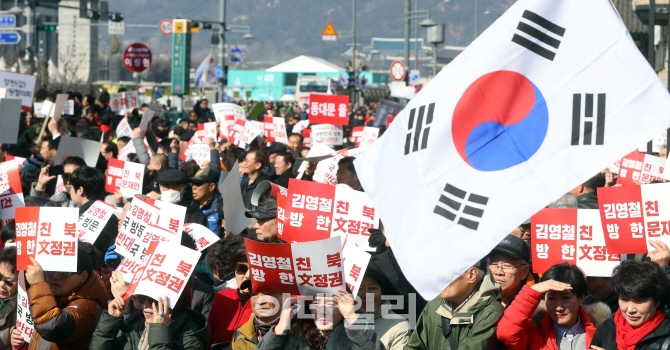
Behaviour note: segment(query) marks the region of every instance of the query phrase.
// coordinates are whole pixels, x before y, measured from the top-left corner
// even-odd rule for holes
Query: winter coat
[[[666,350],[670,349],[670,320],[667,314],[662,322],[653,332],[648,335],[636,346],[636,350]],[[596,331],[590,344],[596,346],[606,349],[604,350],[617,350],[616,335],[616,327],[613,317],[605,321]]]
[[[366,317],[359,317],[357,321],[352,325],[346,326],[344,320],[335,327],[326,345],[325,350],[381,350],[385,349],[375,331],[373,323],[369,323]],[[310,348],[302,335],[287,333],[280,335],[274,334],[274,328],[264,336],[258,345],[257,350],[310,350]]]
[[[513,303],[506,309],[497,329],[497,337],[501,344],[510,350],[547,350],[551,348],[546,345],[551,342],[556,343],[556,334],[553,326],[553,322],[549,315],[545,315],[538,328],[531,320],[532,317],[543,298],[543,295],[526,285],[515,298]],[[590,344],[596,329],[592,323],[590,318],[584,309],[579,307],[579,315],[580,321],[586,332],[586,350],[590,349]]]
[[[453,304],[438,297],[428,303],[421,314],[417,322],[415,331],[413,332],[405,349],[410,350],[434,350],[451,349],[448,338],[444,337],[442,326],[442,317],[449,318],[452,335],[460,350],[494,349],[498,344],[496,337],[496,327],[503,314],[503,308],[500,302],[502,295],[499,284],[494,283],[489,271],[484,277],[477,291],[456,314],[453,314]]]
[[[10,340],[11,340],[11,334],[13,330],[16,326],[17,316],[17,295],[15,295],[5,303],[0,310],[0,350],[11,350],[12,348]]]
[[[221,291],[215,296],[209,316],[208,321],[211,331],[211,344],[226,342],[230,342],[236,329],[245,323],[252,314],[250,301],[247,301],[242,307],[240,299],[237,293],[237,289],[226,289]]]
[[[272,182],[272,179],[268,176],[264,174],[260,173],[252,184],[247,183],[242,183],[241,186],[242,196],[245,207],[248,210],[252,210],[253,208],[251,203],[251,199],[252,195],[258,184],[259,184],[266,180]],[[244,176],[248,181],[248,175],[245,174]]]
[[[63,190],[59,192],[52,195],[49,199],[54,202],[61,207],[69,207],[71,201],[67,195],[67,191]],[[32,182],[30,189],[30,196],[37,197],[46,197],[46,189],[42,190],[36,190],[37,182]]]
[[[46,349],[58,350],[71,349],[85,349],[89,346],[94,329],[103,309],[107,304],[107,295],[99,275],[93,271],[84,284],[67,295],[55,297],[47,282],[39,282],[32,285],[28,290],[28,295],[30,302],[31,313],[33,317],[35,330],[30,342],[29,350]]]
[[[254,316],[252,315],[246,323],[241,326],[235,331],[233,336],[232,341],[230,348],[232,350],[253,350],[257,347],[259,342],[256,334],[256,330],[254,326]]]
[[[201,279],[197,278],[192,278],[188,281],[192,291],[191,306],[191,310],[200,313],[207,319],[211,310],[212,305],[215,295],[212,286]]]
[[[208,228],[207,220],[204,214],[197,208],[190,205],[190,201],[187,199],[183,199],[176,204],[181,206],[186,207],[185,223],[194,223],[202,225]],[[186,187],[186,191],[190,191],[190,189]]]
[[[577,197],[578,204],[578,208],[581,209],[599,209],[598,201],[596,193],[585,193]]]
[[[155,323],[149,324],[148,339],[149,349],[169,349],[173,350],[190,349],[206,349],[209,342],[209,329],[204,316],[191,310],[186,310],[186,312],[174,317],[168,325],[161,323]],[[106,312],[102,315],[93,335],[90,346],[90,350],[121,350],[137,350],[146,325],[142,311],[137,311],[125,321],[123,317],[115,317]]]
[[[387,315],[382,318],[382,306],[381,306],[374,310],[374,319],[375,331],[387,350],[402,350],[409,340],[409,322],[400,316],[389,310]]]

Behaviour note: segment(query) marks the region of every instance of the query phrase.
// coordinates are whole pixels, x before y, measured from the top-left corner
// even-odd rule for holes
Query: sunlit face
[[[381,287],[377,281],[374,278],[366,276],[364,277],[358,290],[357,295],[361,300],[361,307],[365,308],[366,312],[371,312],[380,306],[382,301],[382,292]],[[373,304],[373,310],[368,310],[367,306],[370,300]]]
[[[318,330],[323,331],[332,330],[342,321],[343,317],[337,305],[337,302],[331,297],[322,297],[316,296],[310,305],[310,311],[315,317],[315,323]]]
[[[658,305],[655,303],[653,298],[639,299],[620,297],[619,300],[619,306],[622,314],[631,327],[638,328],[651,320],[655,315],[658,309]]]
[[[270,322],[276,319],[280,315],[281,311],[281,294],[273,294],[255,293],[251,296],[250,301],[253,313],[263,322]]]
[[[216,188],[216,184],[208,182],[204,183],[193,183],[192,189],[193,195],[194,200],[199,201],[203,199],[208,197],[211,193],[213,193]]]
[[[18,273],[13,272],[12,267],[8,264],[4,263],[0,265],[0,299],[8,299],[12,297],[17,293],[18,285]]]
[[[581,307],[584,297],[578,297],[570,291],[563,291],[559,292],[555,291],[551,291],[545,294],[545,301],[547,313],[549,315],[553,322],[565,328],[572,328],[577,321],[579,308]]]
[[[290,169],[291,165],[290,163],[286,163],[284,157],[282,156],[277,157],[277,158],[274,163],[275,171],[276,175],[281,175]]]
[[[341,164],[338,166],[337,177],[337,182],[348,185],[354,189],[360,187],[360,183],[358,179],[357,175],[348,169],[349,164]]]
[[[138,297],[137,295],[133,295],[132,298],[134,308],[138,310],[142,310],[145,320],[151,320],[153,316],[153,308],[152,304],[156,303],[157,308],[157,301],[151,298],[142,296]],[[143,304],[138,299],[142,298]]]
[[[117,140],[117,146],[119,150],[120,151],[124,149],[127,144],[126,142],[119,140]]]
[[[46,282],[48,282],[52,291],[55,296],[59,296],[66,295],[70,293],[87,280],[89,272],[85,271],[80,274],[73,274],[66,272],[45,272]]]
[[[261,163],[256,162],[255,155],[255,153],[248,153],[245,157],[244,161],[244,165],[247,173],[252,173],[259,172],[261,169]]]
[[[511,232],[512,235],[520,238],[526,242],[529,247],[530,247],[531,238],[531,234],[530,225],[520,225]]]
[[[256,230],[257,238],[260,241],[277,236],[277,222],[276,218],[271,218],[269,219],[257,220],[255,226]]]
[[[667,158],[667,148],[662,148],[659,153],[659,156],[662,158]]]
[[[513,293],[525,279],[527,276],[529,268],[523,259],[514,259],[504,254],[493,254],[490,258],[489,268],[495,280],[501,287],[506,296],[509,293]]]
[[[288,147],[292,150],[298,152],[300,149],[302,145],[301,146],[300,137],[295,135],[294,135],[290,137],[289,138],[288,142]]]

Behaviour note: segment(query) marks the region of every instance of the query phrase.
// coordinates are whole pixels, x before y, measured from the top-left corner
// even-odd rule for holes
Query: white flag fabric
[[[197,69],[196,72],[194,84],[194,87],[198,89],[202,88],[206,84],[212,84],[216,83],[216,60],[209,54],[201,63]],[[209,61],[209,68],[206,67]],[[205,74],[207,75],[205,78]]]
[[[573,0],[551,1],[520,0],[428,84],[403,110],[385,134],[355,161],[358,177],[379,213],[389,242],[405,275],[424,298],[431,300],[460,274],[484,256],[513,229],[547,204],[583,182],[670,126],[670,95],[635,45],[622,22],[606,0]]]

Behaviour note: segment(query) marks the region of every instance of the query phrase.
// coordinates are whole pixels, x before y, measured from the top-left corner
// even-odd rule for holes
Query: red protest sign
[[[550,209],[542,210],[531,217],[532,250],[533,272],[538,273],[543,273],[553,265],[564,262],[581,267],[588,276],[611,276],[612,269],[621,262],[619,255],[608,252],[598,210],[580,209]]]
[[[78,208],[31,207],[16,208],[16,236],[17,270],[25,270],[27,266],[32,264],[29,258],[34,257],[40,264],[44,271],[56,271],[77,272],[77,249],[78,245],[77,234]]]
[[[285,208],[282,239],[294,242],[305,242],[323,239],[331,237],[349,235],[349,239],[360,246],[365,248],[369,247],[367,240],[369,235],[368,229],[379,227],[379,219],[374,207],[365,193],[342,187],[337,187],[319,183],[290,179]]]
[[[322,124],[345,125],[349,125],[349,97],[347,96],[332,95],[310,94],[310,99],[309,118],[310,124]]]
[[[126,68],[132,72],[141,72],[149,68],[151,64],[152,60],[152,55],[150,49],[146,45],[139,43],[135,43],[130,45],[124,50],[123,55],[123,61]]]
[[[261,243],[245,239],[245,243],[252,284],[252,290],[270,293],[286,293],[304,295],[315,295],[319,293],[337,293],[337,289],[344,289],[344,274],[340,239],[336,238],[302,243],[280,244]]]
[[[666,162],[666,159],[638,152],[632,152],[614,164],[619,167],[618,172],[617,185],[625,185],[623,186],[637,185],[634,181],[639,181],[643,183],[648,183],[654,180],[663,180],[663,175]]]
[[[288,138],[284,118],[280,117],[265,116],[264,119],[264,127],[265,137],[267,142],[278,142],[288,144]]]
[[[105,190],[110,193],[115,193],[118,189],[125,199],[132,197],[136,194],[141,194],[142,192],[144,173],[144,165],[136,163],[110,158],[108,162],[108,167],[106,173],[106,183]]]
[[[670,183],[661,183],[638,186],[621,186],[602,188],[598,188],[598,199],[602,224],[608,248],[612,253],[623,254],[631,254],[646,253],[655,249],[647,241],[652,240],[660,240],[670,245]]]
[[[350,141],[355,143],[357,147],[365,147],[371,145],[378,138],[379,132],[379,128],[375,127],[354,127],[352,130],[351,139]]]
[[[5,166],[0,166],[0,220],[4,224],[15,218],[15,208],[24,207],[24,198],[22,192],[18,167],[9,165]]]

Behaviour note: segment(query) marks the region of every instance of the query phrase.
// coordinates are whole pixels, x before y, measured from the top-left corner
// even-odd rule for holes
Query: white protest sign
[[[311,138],[313,142],[317,141],[329,146],[342,145],[343,143],[343,131],[341,125],[321,124],[317,125],[311,125]]]
[[[140,123],[140,130],[144,132],[147,130],[148,124],[156,113],[152,110],[147,108],[146,107]]]
[[[54,113],[55,104],[53,102],[46,100],[44,100],[40,105],[41,107],[38,116],[44,117],[48,116],[53,117]]]
[[[100,142],[74,137],[61,135],[55,163],[57,165],[61,165],[67,156],[77,156],[83,158],[87,165],[91,167],[95,167],[97,163],[100,153],[101,144]]]
[[[34,321],[31,314],[29,298],[25,285],[25,272],[20,271],[18,281],[19,285],[17,291],[17,318],[16,329],[20,331],[22,337],[25,342],[29,343],[34,331]]]
[[[78,233],[77,237],[83,241],[85,241],[94,244],[109,220],[117,208],[97,199],[86,212],[79,217],[77,229]]]
[[[32,109],[33,97],[36,85],[37,76],[33,75],[16,73],[5,71],[0,71],[0,86],[6,89],[6,92],[4,98],[10,98],[21,99],[22,109],[28,111]]]
[[[163,298],[167,296],[170,309],[174,307],[197,264],[200,257],[201,253],[180,245],[179,243],[161,242],[152,242],[147,253],[147,259],[143,261],[141,266],[137,271],[132,280],[124,297],[125,300],[132,295],[137,294],[148,296],[155,299]]]
[[[58,94],[56,98],[55,104],[53,108],[53,111],[51,116],[57,121],[59,121],[63,113],[68,98],[68,94]]]
[[[347,284],[353,295],[356,295],[365,274],[369,262],[371,258],[370,254],[346,238],[342,249],[345,278]]]
[[[121,151],[119,152],[118,159],[123,161],[127,161],[128,159],[128,155],[132,153],[137,153],[134,143],[131,139]],[[149,146],[145,136],[143,140],[147,151],[149,156],[151,157],[154,155],[153,152]]]
[[[119,123],[117,126],[116,133],[117,137],[120,137],[127,136],[132,138],[133,134],[133,131],[128,122],[128,118],[124,117]]]
[[[201,251],[212,245],[217,242],[220,238],[208,228],[202,225],[194,223],[188,223],[184,225],[184,230],[191,235],[196,242],[197,246],[196,250]]]
[[[215,116],[216,120],[220,122],[220,138],[229,138],[229,131],[233,124],[238,120],[246,120],[246,115],[243,108],[237,104],[229,103],[217,103],[212,105],[212,109]]]
[[[21,185],[18,167],[10,164],[2,163],[0,166],[0,220],[4,225],[15,218],[15,209],[17,208],[24,207],[24,198]]]
[[[108,167],[106,173],[106,185],[105,190],[109,193],[115,193],[118,189],[124,198],[128,198],[132,197],[136,194],[142,194],[144,176],[145,166],[141,164],[110,158],[108,162]]]
[[[335,153],[333,149],[322,143],[316,141],[313,146],[309,151],[306,158],[311,158],[325,156]],[[298,174],[296,178],[301,179],[306,169],[308,164],[307,160],[303,161],[298,169]]]
[[[118,111],[123,109],[130,110],[140,107],[139,98],[137,91],[127,91],[125,92],[116,93],[110,95],[110,106],[113,111]]]
[[[184,151],[183,155],[184,161],[195,160],[198,166],[202,167],[204,163],[210,161],[210,148],[208,144],[200,143],[190,143],[189,143]]]
[[[74,100],[67,100],[67,101],[63,110],[63,114],[68,115],[74,115],[75,111],[74,104]]]
[[[0,143],[5,144],[16,144],[19,136],[19,127],[21,115],[21,99],[16,99],[2,98],[0,101],[0,122],[2,126],[0,129]]]

